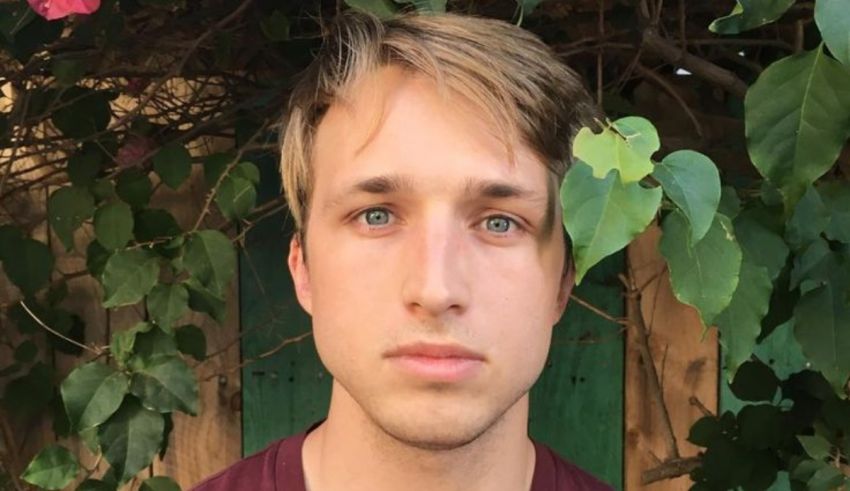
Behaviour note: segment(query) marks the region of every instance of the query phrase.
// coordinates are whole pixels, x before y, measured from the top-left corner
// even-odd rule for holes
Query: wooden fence
[[[587,307],[595,306],[614,318],[629,314],[618,275],[630,267],[638,284],[647,285],[640,306],[651,331],[649,342],[681,456],[695,456],[698,449],[685,442],[689,427],[706,410],[714,412],[735,402],[724,403],[719,396],[718,348],[713,330],[701,341],[702,328],[694,311],[676,302],[671,293],[664,265],[657,252],[658,229],[652,228],[623,254],[598,267],[575,292],[576,297],[554,332],[552,349],[545,370],[531,394],[530,434],[620,489],[687,490],[691,484],[687,476],[643,486],[640,474],[668,457],[669,442],[663,437],[661,412],[650,389],[634,332]],[[247,454],[257,451],[274,439],[296,432],[322,417],[329,401],[330,376],[319,361],[309,331],[309,320],[296,303],[285,263],[288,242],[287,219],[278,215],[261,222],[247,234],[240,257],[239,280],[233,287],[225,324],[219,327],[198,314],[187,320],[205,329],[210,357],[194,367],[201,381],[201,411],[197,417],[176,416],[165,460],[157,460],[144,475],[169,474],[186,488]],[[65,307],[80,314],[86,324],[86,340],[106,344],[111,334],[130,327],[146,316],[141,307],[128,307],[108,314],[99,307],[100,288],[91,277],[83,275],[71,278]],[[4,409],[4,451],[20,470],[37,449],[56,439],[46,417],[13,419]],[[158,186],[153,202],[172,212],[184,228],[197,216],[204,201],[203,179],[197,174],[177,191]],[[57,268],[68,275],[86,269],[82,252],[93,238],[90,228],[77,231],[75,251],[65,254],[46,226],[34,232],[37,239],[47,241],[59,257]],[[57,378],[65,376],[79,359],[43,348],[42,360],[55,366]],[[16,212],[43,216],[49,189],[38,189],[27,198],[28,205]],[[278,192],[273,162],[261,162],[265,198]],[[0,276],[0,304],[6,306],[18,296],[14,288]],[[60,439],[61,443],[86,455],[82,464],[93,467],[96,461],[77,440]],[[0,353],[0,367],[7,366],[11,353],[4,347]]]

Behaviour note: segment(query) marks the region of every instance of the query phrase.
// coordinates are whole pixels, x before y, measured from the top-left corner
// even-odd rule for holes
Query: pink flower
[[[100,0],[28,0],[28,3],[35,12],[48,20],[53,20],[62,18],[72,14],[90,14],[96,11],[100,6]]]
[[[140,164],[143,158],[150,153],[156,148],[156,142],[148,137],[135,135],[131,135],[126,138],[125,143],[118,151],[115,159],[117,164],[121,167],[128,167]]]

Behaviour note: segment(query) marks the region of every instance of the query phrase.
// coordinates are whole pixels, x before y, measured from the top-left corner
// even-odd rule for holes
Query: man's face
[[[397,440],[422,448],[455,448],[479,437],[525,396],[543,368],[551,340],[551,329],[562,313],[573,275],[563,275],[564,244],[545,166],[523,147],[512,165],[503,145],[485,121],[460,99],[441,97],[432,81],[386,67],[358,85],[347,103],[332,106],[320,124],[314,145],[313,185],[306,237],[306,254],[294,240],[289,260],[300,303],[311,314],[318,353],[335,380],[335,397],[351,398],[374,424]],[[440,349],[446,345],[463,347],[473,353],[458,357]],[[396,350],[418,343],[436,345],[435,351],[414,347],[401,357]]]

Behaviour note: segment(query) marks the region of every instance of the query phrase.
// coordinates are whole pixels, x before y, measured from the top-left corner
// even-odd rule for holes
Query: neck
[[[402,489],[413,491],[421,491],[438,489],[448,491],[513,491],[530,489],[536,461],[534,447],[527,434],[528,406],[528,394],[524,395],[488,429],[472,442],[450,450],[429,450],[410,446],[392,437],[374,423],[341,385],[334,381],[328,418],[307,436],[301,453],[308,491],[386,491]]]

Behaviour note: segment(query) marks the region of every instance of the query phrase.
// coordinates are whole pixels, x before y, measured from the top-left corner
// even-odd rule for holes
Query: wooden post
[[[690,426],[703,415],[700,410],[689,402],[691,397],[695,397],[711,411],[716,411],[718,388],[718,354],[716,330],[712,329],[701,341],[702,326],[695,309],[678,302],[672,294],[665,262],[658,251],[658,242],[662,231],[656,226],[652,226],[628,248],[629,269],[636,285],[642,288],[640,299],[640,309],[648,331],[648,344],[653,359],[672,426],[679,453],[683,458],[695,456],[699,449],[686,441]],[[687,491],[692,483],[687,475],[646,485],[642,485],[642,473],[656,467],[669,457],[666,430],[661,409],[654,403],[647,377],[640,354],[639,338],[634,331],[634,321],[627,334],[625,385],[626,414],[625,431],[625,490],[630,491],[644,489],[655,491]],[[629,318],[634,319],[639,313],[630,308]]]

